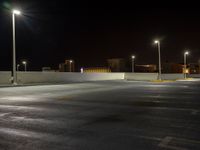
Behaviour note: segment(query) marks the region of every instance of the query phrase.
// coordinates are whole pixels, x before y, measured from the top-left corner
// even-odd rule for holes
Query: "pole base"
[[[12,85],[14,86],[18,85],[17,82],[13,82]]]

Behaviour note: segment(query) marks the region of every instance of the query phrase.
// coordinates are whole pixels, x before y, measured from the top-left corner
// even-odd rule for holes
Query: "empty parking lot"
[[[199,99],[200,95],[200,81],[194,80],[192,81],[184,81],[159,83],[128,81],[111,81],[97,82],[79,83],[56,85],[27,86],[17,87],[0,87],[0,149],[39,150],[56,150],[113,150],[158,150],[162,149],[167,150],[200,150],[200,103]]]

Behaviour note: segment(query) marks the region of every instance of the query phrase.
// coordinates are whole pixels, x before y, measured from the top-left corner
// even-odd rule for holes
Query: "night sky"
[[[106,66],[106,59],[111,58],[124,58],[129,60],[132,54],[136,54],[136,64],[158,63],[158,58],[157,49],[153,41],[158,38],[161,42],[161,48],[162,62],[173,62],[182,63],[184,49],[190,49],[191,53],[189,57],[189,61],[194,63],[198,61],[200,57],[200,10],[195,8],[175,7],[170,7],[170,5],[160,6],[147,5],[129,3],[124,1],[100,1],[78,0],[64,1],[58,0],[54,1],[34,0],[20,0],[16,1],[6,0],[0,0],[0,70],[10,70],[12,62],[12,20],[10,11],[14,7],[19,8],[24,14],[16,17],[17,60],[19,64],[22,59],[28,60],[28,66],[29,70],[40,70],[44,66],[49,66],[54,69],[58,69],[58,64],[62,62],[66,59],[74,59],[77,67],[85,67]]]

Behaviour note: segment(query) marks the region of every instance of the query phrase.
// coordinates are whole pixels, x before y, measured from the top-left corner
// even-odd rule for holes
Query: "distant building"
[[[190,74],[199,74],[200,72],[200,65],[195,63],[192,63],[188,65]]]
[[[108,66],[111,70],[113,72],[124,72],[126,70],[125,67],[125,63],[124,59],[120,58],[116,58],[114,59],[110,59],[106,60],[108,61]]]
[[[165,73],[183,73],[184,71],[184,64],[174,63],[166,63],[162,64],[162,72]],[[190,74],[199,74],[200,72],[200,65],[197,63],[191,63],[187,65],[187,69]]]
[[[183,66],[183,64],[173,63],[163,63],[162,66],[162,72],[165,73],[183,73],[184,64]]]
[[[104,73],[111,72],[110,68],[106,67],[92,67],[90,68],[81,68],[83,69],[82,72],[87,73]]]
[[[155,64],[147,64],[145,65],[135,65],[135,71],[138,72],[156,72],[157,68]]]
[[[42,67],[42,72],[55,72],[55,70],[52,70],[51,67]]]
[[[75,70],[75,65],[74,60],[65,60],[65,62],[60,64],[59,65],[59,71],[62,72],[74,72]]]

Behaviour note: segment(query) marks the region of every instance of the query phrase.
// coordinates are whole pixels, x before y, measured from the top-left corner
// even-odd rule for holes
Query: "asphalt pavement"
[[[12,87],[4,87],[0,88],[0,150],[200,150],[200,80],[194,80],[192,81],[184,81],[160,83],[129,81],[111,81],[80,83],[76,83],[57,85],[47,85]]]

